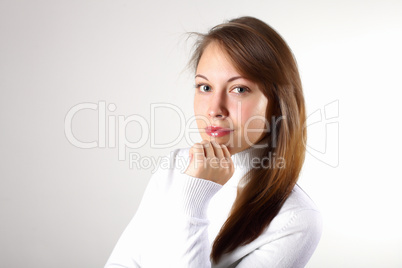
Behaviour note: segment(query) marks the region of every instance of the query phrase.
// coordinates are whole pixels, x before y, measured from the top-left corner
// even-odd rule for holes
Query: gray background
[[[321,243],[307,267],[402,267],[400,252],[402,241],[400,209],[402,198],[400,192],[400,94],[401,89],[402,1],[246,1],[40,1],[0,0],[0,263],[0,267],[103,267],[118,238],[138,207],[142,194],[153,168],[130,168],[128,159],[119,161],[118,150],[107,143],[104,148],[83,149],[73,145],[65,136],[65,118],[71,108],[80,103],[113,103],[118,108],[105,114],[112,118],[140,115],[149,123],[152,103],[164,102],[179,106],[187,118],[192,116],[193,77],[185,68],[191,45],[184,33],[188,31],[203,31],[225,20],[242,15],[255,16],[270,24],[286,39],[297,58],[303,82],[309,116],[321,114],[326,119],[309,125],[309,151],[299,182],[322,210],[325,225]],[[155,127],[150,128],[159,144],[173,141],[183,123],[172,109],[163,109],[156,112]],[[98,141],[98,112],[89,109],[78,112],[73,119],[72,131],[80,141]],[[191,146],[184,138],[167,148],[152,148],[150,140],[138,149],[127,148],[126,153],[139,153],[142,159],[163,156],[175,148]],[[128,140],[137,141],[144,132],[137,122],[128,124],[125,133]],[[332,117],[328,121],[324,114],[324,106]]]

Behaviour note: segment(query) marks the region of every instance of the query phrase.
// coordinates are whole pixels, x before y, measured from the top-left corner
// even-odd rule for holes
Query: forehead
[[[241,72],[236,66],[228,54],[220,44],[216,41],[212,41],[204,50],[196,69],[196,76],[200,74],[207,77],[211,81],[227,81],[231,78],[241,76],[243,81],[250,83],[253,87],[258,88],[262,86],[261,84],[251,79],[246,75]]]
[[[213,41],[207,45],[203,52],[199,62],[197,66],[197,72],[213,72],[220,71],[232,75],[239,75],[239,73],[226,51],[222,47],[218,42]]]

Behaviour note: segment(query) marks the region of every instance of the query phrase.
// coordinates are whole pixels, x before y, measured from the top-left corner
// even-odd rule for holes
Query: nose
[[[219,119],[217,120],[225,119],[228,115],[228,111],[226,103],[226,99],[224,95],[222,94],[214,94],[211,98],[210,100],[208,114],[209,115],[211,119]]]

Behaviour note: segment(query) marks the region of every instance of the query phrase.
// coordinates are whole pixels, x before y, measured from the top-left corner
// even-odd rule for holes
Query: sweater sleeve
[[[183,174],[180,176],[176,176],[171,188],[170,194],[175,195],[168,198],[171,219],[170,217],[167,224],[172,236],[166,241],[170,241],[168,246],[174,246],[175,250],[170,257],[170,265],[164,267],[177,267],[196,268],[201,267],[206,268],[211,267],[210,259],[211,245],[208,236],[208,231],[209,221],[206,215],[207,208],[210,200],[223,186],[207,180],[196,178]]]
[[[152,177],[145,192],[138,210],[134,217],[126,228],[115,247],[105,267],[105,268],[128,267],[211,267],[209,255],[211,247],[207,232],[209,224],[206,213],[210,199],[220,190],[222,186],[211,181],[193,177],[173,169],[160,169]]]
[[[244,268],[253,267],[257,268],[268,267],[276,267],[280,268],[293,267],[305,267],[316,248],[320,239],[322,231],[322,221],[321,214],[315,210],[303,210],[295,213],[290,219],[287,225],[275,234],[275,238],[268,243],[264,244],[243,258],[235,268]]]

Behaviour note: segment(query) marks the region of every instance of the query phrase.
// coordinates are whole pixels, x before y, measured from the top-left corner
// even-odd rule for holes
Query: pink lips
[[[206,127],[205,130],[207,134],[208,135],[214,137],[221,137],[229,134],[234,130],[225,128],[214,126],[208,126],[210,127]]]

